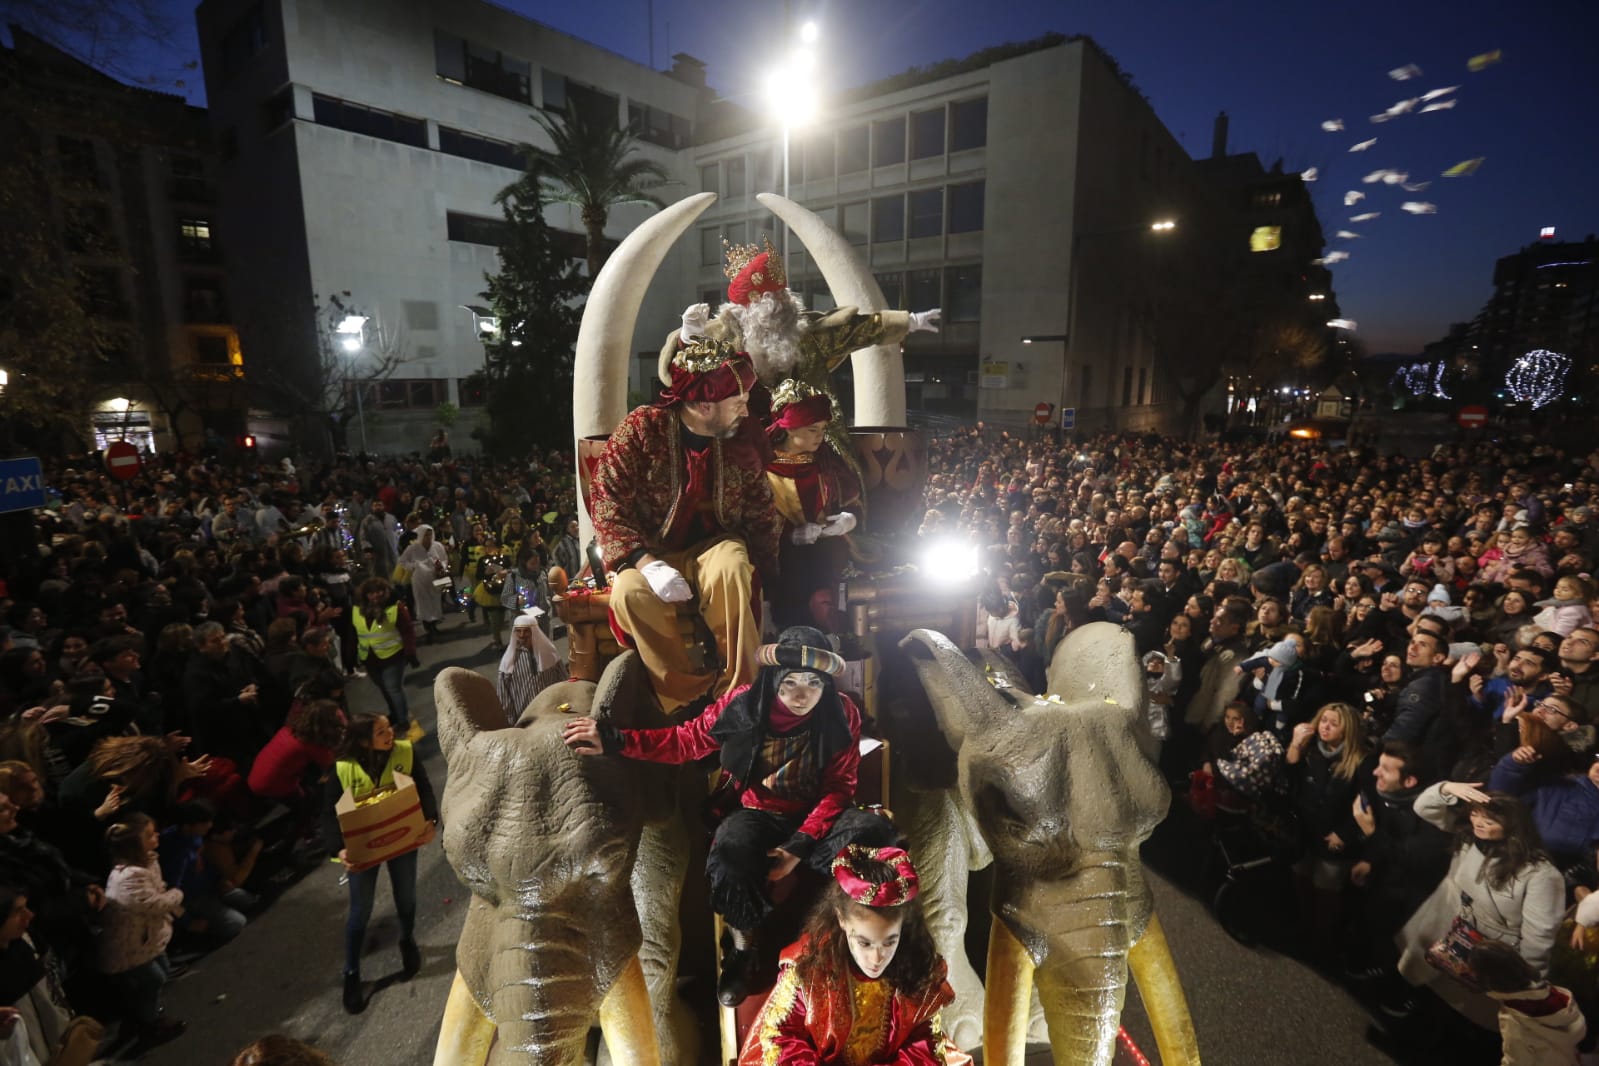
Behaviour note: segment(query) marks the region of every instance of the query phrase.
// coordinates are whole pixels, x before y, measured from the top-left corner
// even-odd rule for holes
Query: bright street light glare
[[[361,334],[368,317],[354,314],[349,314],[343,318],[336,328],[337,334]]]
[[[819,38],[819,25],[814,21],[807,21],[800,27],[800,38],[803,43],[808,44],[814,44]]]
[[[1176,225],[1175,220],[1167,219],[1156,221],[1150,225],[1151,230],[1157,232],[1168,232],[1174,230]]]
[[[816,101],[814,89],[796,63],[792,62],[768,75],[765,86],[765,96],[770,113],[788,127],[793,128],[805,125],[814,117],[816,110]]]
[[[1326,299],[1326,295],[1323,293],[1311,293],[1308,298],[1312,301],[1322,301]]]
[[[1326,324],[1329,328],[1340,329],[1352,331],[1356,329],[1357,325],[1354,320],[1339,318],[1329,320]]]
[[[342,340],[342,347],[349,352],[354,352],[360,350],[362,343],[359,337],[353,336],[345,336]]]

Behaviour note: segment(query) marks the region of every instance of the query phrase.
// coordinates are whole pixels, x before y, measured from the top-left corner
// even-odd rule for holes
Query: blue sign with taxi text
[[[47,503],[40,460],[36,458],[0,460],[0,513],[43,507]]]

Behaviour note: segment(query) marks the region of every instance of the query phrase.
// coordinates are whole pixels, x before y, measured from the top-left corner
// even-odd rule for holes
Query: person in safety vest
[[[350,1014],[360,1013],[367,1005],[360,973],[360,959],[377,887],[379,867],[351,864],[334,807],[348,788],[357,802],[377,790],[394,786],[396,772],[412,778],[427,827],[419,847],[431,842],[437,833],[438,809],[434,791],[424,766],[409,741],[397,740],[388,719],[378,715],[356,714],[349,721],[339,755],[324,790],[322,833],[327,850],[336,855],[347,871],[350,903],[345,929],[345,961],[343,975],[343,1005]],[[410,980],[421,968],[421,955],[415,939],[417,848],[386,861],[400,926],[399,946],[404,980]]]
[[[395,599],[391,582],[381,577],[372,577],[363,582],[359,591],[360,605],[355,612],[352,621],[358,644],[359,658],[368,676],[378,688],[387,706],[389,720],[397,728],[406,730],[406,738],[414,742],[424,734],[420,724],[411,718],[403,685],[404,666],[419,667],[414,628],[408,609]]]

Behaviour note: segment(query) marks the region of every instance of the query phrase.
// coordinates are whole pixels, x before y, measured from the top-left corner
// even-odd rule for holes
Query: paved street
[[[418,940],[424,955],[423,971],[412,983],[398,983],[397,933],[387,883],[380,891],[363,974],[378,987],[365,1014],[350,1017],[340,1007],[340,940],[346,905],[337,867],[329,863],[294,886],[231,945],[197,962],[192,971],[169,988],[168,1011],[190,1022],[189,1034],[146,1058],[157,1066],[222,1066],[244,1042],[275,1030],[316,1042],[344,1066],[420,1066],[431,1063],[439,1017],[454,970],[453,954],[467,899],[437,846],[430,846],[420,864]],[[1367,1017],[1348,995],[1301,964],[1273,953],[1242,949],[1221,931],[1203,905],[1155,876],[1157,904],[1186,984],[1206,1064],[1338,1063],[1342,1066],[1378,1066],[1396,1061],[1366,1042]],[[432,731],[431,677],[442,666],[467,665],[488,674],[494,664],[479,626],[463,635],[460,615],[445,621],[445,642],[421,649],[425,670],[413,672],[408,688],[419,719],[430,729],[420,748],[434,782],[442,785],[445,773]],[[1153,1040],[1135,993],[1130,993],[1125,1024],[1154,1060]],[[377,708],[377,690],[362,680],[351,685],[356,710]],[[1047,1064],[1049,1055],[1042,1049],[1028,1061]]]

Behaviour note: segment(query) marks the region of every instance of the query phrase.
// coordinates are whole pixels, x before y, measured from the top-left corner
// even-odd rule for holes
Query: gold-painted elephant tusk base
[[[1031,1001],[1034,965],[1020,942],[1002,921],[995,919],[991,921],[984,999],[984,1063],[993,1066],[1023,1066],[1026,1053],[1026,1041]]]
[[[626,964],[602,1002],[600,1009],[600,1025],[613,1066],[660,1066],[659,1048],[653,1013],[640,960],[635,954]]]
[[[461,974],[457,970],[448,997],[434,1059],[434,1066],[486,1066],[497,1032],[495,1024],[484,1014],[468,988]]]
[[[1200,1057],[1197,1036],[1171,951],[1157,915],[1152,914],[1143,935],[1129,952],[1129,965],[1153,1028],[1162,1063],[1168,1066],[1200,1066]]]

